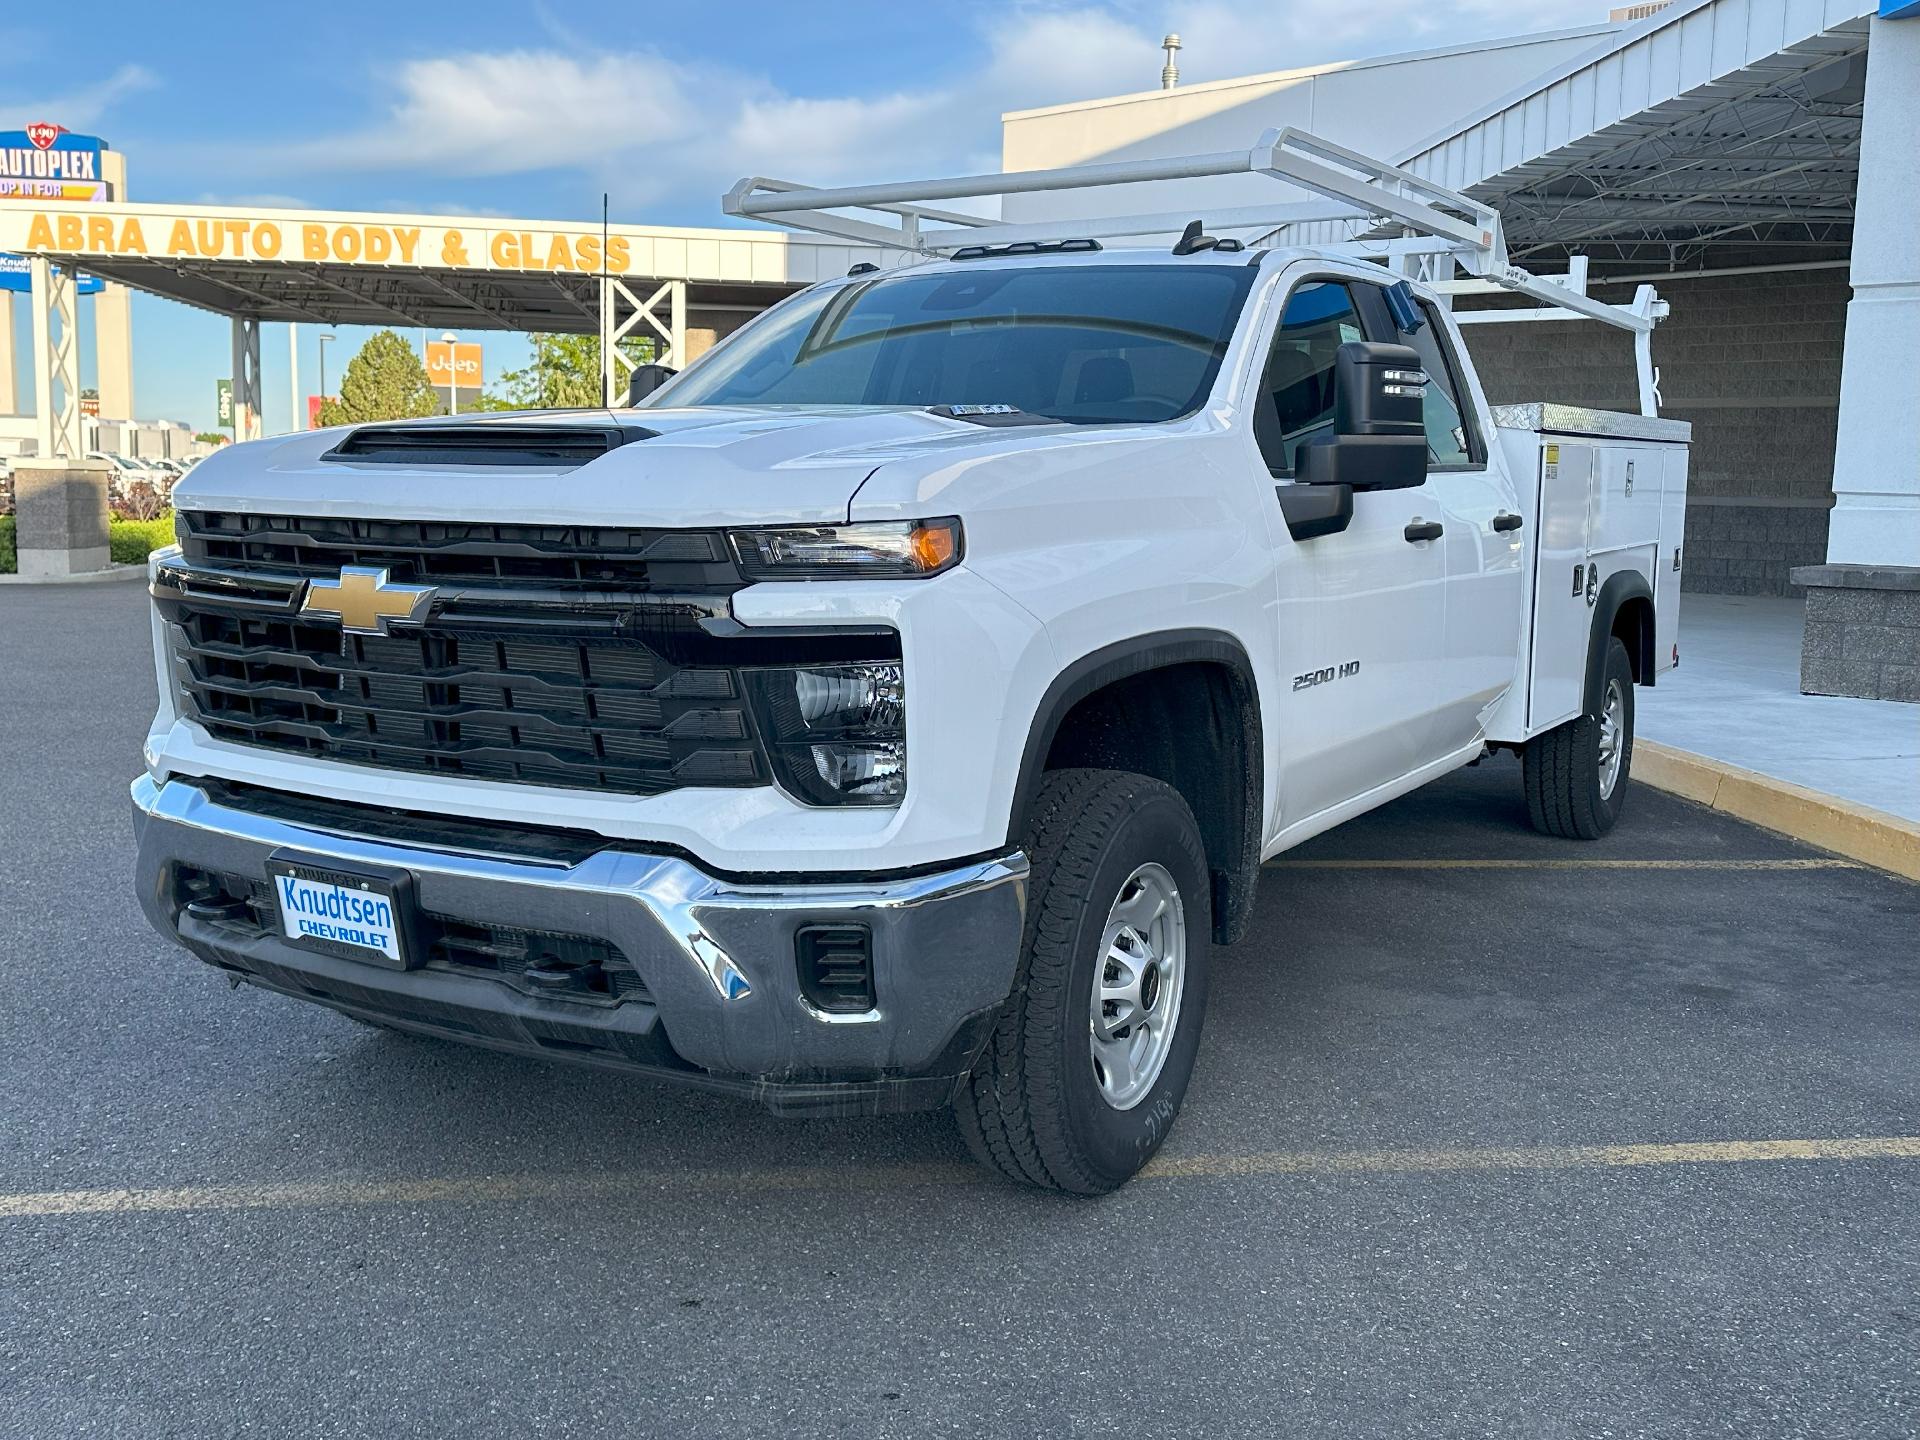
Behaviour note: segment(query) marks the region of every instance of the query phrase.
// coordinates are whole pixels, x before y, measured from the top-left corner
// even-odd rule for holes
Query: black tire
[[[1197,825],[1183,797],[1160,781],[1124,772],[1065,769],[1047,774],[1036,798],[1024,846],[1031,865],[1025,936],[1014,991],[980,1060],[954,1103],[960,1130],[980,1162],[1016,1181],[1085,1196],[1111,1192],[1148,1163],[1166,1137],[1182,1104],[1199,1041],[1207,993],[1207,962],[1211,931],[1209,874]],[[1178,890],[1186,930],[1184,982],[1169,1047],[1157,1079],[1129,1109],[1117,1109],[1103,1094],[1093,1068],[1089,1022],[1096,968],[1110,909],[1137,868],[1153,862],[1165,868]]]
[[[1611,831],[1623,808],[1630,775],[1634,729],[1634,696],[1631,664],[1626,647],[1617,636],[1610,636],[1598,694],[1590,702],[1588,713],[1531,739],[1522,750],[1523,778],[1531,825],[1538,831],[1555,837],[1595,840]],[[1602,724],[1600,717],[1610,690],[1617,687],[1622,707],[1619,771],[1609,792],[1603,790],[1604,770],[1601,757]]]

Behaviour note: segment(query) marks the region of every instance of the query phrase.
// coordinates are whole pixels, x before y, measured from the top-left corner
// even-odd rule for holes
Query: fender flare
[[[1636,570],[1628,569],[1614,573],[1601,586],[1591,613],[1585,687],[1585,714],[1591,717],[1598,714],[1608,645],[1614,622],[1623,606],[1636,599],[1644,599],[1650,608],[1654,605],[1653,591],[1645,576]],[[1645,664],[1646,656],[1634,656],[1634,662],[1649,678],[1645,683],[1651,683],[1652,668]]]
[[[1007,844],[1018,845],[1026,831],[1029,812],[1063,721],[1077,704],[1109,685],[1154,670],[1194,663],[1218,665],[1231,672],[1239,701],[1241,799],[1236,840],[1240,863],[1215,870],[1216,936],[1225,944],[1244,932],[1258,875],[1264,821],[1264,745],[1257,674],[1243,642],[1227,631],[1186,629],[1143,634],[1102,647],[1071,662],[1050,683],[1031,719],[1010,808]]]

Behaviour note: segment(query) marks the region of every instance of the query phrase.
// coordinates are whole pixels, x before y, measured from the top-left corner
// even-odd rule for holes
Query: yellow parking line
[[[1834,857],[1814,857],[1744,860],[1720,859],[1473,859],[1424,858],[1386,859],[1272,860],[1264,868],[1339,869],[1438,869],[1657,870],[1661,869],[1735,871],[1802,870],[1855,870],[1867,868],[1858,862]]]
[[[1788,1161],[1792,1160],[1847,1161],[1920,1158],[1920,1136],[1835,1139],[1788,1139],[1579,1146],[1264,1153],[1156,1158],[1142,1174],[1164,1178],[1302,1174],[1402,1174],[1459,1171],[1523,1171]]]
[[[481,1201],[588,1200],[655,1197],[680,1193],[822,1190],[885,1190],[917,1185],[972,1185],[986,1180],[985,1172],[966,1165],[922,1165],[778,1168],[754,1171],[601,1172],[374,1180],[327,1180],[137,1189],[89,1189],[0,1195],[0,1219],[147,1213],[438,1204]],[[1747,1140],[1620,1145],[1309,1151],[1159,1157],[1142,1173],[1145,1179],[1167,1180],[1303,1174],[1390,1175],[1455,1172],[1501,1172],[1796,1161],[1920,1160],[1920,1136]]]

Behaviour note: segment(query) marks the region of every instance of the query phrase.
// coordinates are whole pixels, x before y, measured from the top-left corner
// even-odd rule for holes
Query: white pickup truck
[[[151,584],[160,705],[134,792],[140,898],[154,926],[230,977],[398,1030],[624,1069],[750,1097],[781,1113],[871,1113],[952,1105],[974,1153],[1012,1178],[1083,1194],[1116,1188],[1155,1154],[1182,1104],[1207,1004],[1209,950],[1246,932],[1263,860],[1496,749],[1517,750],[1533,823],[1556,836],[1596,838],[1620,815],[1632,759],[1634,693],[1675,662],[1688,427],[1647,415],[1488,405],[1450,308],[1452,293],[1492,278],[1553,310],[1651,330],[1654,307],[1618,311],[1508,267],[1475,205],[1340,153],[1340,201],[1387,221],[1400,246],[1252,247],[1198,233],[1136,249],[916,208],[953,186],[828,193],[753,181],[732,207],[866,204],[901,220],[912,264],[856,272],[791,297],[629,408],[326,430],[242,445],[207,458],[178,487],[179,546],[154,556]],[[1290,135],[1266,138],[1253,166],[1313,191],[1329,155]],[[1488,237],[1419,247],[1456,220]]]

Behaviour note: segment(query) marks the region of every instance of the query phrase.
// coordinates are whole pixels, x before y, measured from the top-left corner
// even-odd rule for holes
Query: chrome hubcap
[[[1150,862],[1137,868],[1122,886],[1106,921],[1091,997],[1091,1059],[1095,1080],[1105,1100],[1117,1110],[1132,1109],[1151,1091],[1164,1066],[1177,1025],[1184,983],[1187,944],[1182,899],[1168,870]]]
[[[1616,678],[1608,681],[1600,723],[1598,756],[1601,798],[1610,799],[1618,782],[1624,756],[1625,720],[1625,698],[1623,688]]]

